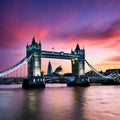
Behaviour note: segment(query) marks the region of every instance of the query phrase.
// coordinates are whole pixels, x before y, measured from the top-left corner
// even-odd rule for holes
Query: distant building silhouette
[[[51,76],[49,75],[52,75],[52,66],[50,62],[50,60],[48,64],[47,75]]]
[[[116,73],[120,74],[120,69],[108,69],[104,72],[104,76],[105,74],[106,76],[112,73]]]
[[[89,71],[86,73],[84,74],[88,77],[99,77],[99,75],[93,71],[91,71],[93,70]],[[101,71],[97,71],[101,74],[103,74],[103,72]]]
[[[100,71],[98,71],[99,73],[104,75],[107,76],[111,74],[117,73],[115,74],[120,74],[120,69],[108,69],[104,72]],[[98,77],[99,75],[93,71],[91,71],[93,70],[89,71],[86,73],[84,74],[88,77]]]
[[[60,66],[56,68],[55,72],[53,72],[53,75],[62,75],[62,72],[63,70],[61,66]]]

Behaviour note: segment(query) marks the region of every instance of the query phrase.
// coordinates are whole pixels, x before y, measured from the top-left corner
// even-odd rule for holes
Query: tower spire
[[[80,48],[78,42],[75,49],[75,50],[78,54],[80,50]]]
[[[27,48],[28,46],[28,42],[26,46]]]
[[[41,45],[41,40],[39,40],[39,45]]]
[[[84,46],[83,45],[83,50],[85,50]]]
[[[37,43],[35,41],[35,37],[33,35],[32,44],[33,44]]]

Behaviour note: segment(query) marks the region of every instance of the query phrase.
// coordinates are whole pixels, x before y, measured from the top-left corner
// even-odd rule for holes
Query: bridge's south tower
[[[79,44],[77,44],[75,50],[73,50],[70,52],[74,55],[78,55],[80,57],[76,58],[72,58],[71,60],[72,66],[72,75],[75,76],[80,77],[80,76],[85,74],[85,61],[84,63],[85,57],[85,52],[84,48],[82,49],[80,49]]]
[[[71,59],[72,67],[72,75],[75,76],[76,76],[74,81],[71,81],[67,83],[67,86],[90,86],[89,80],[88,79],[85,75],[85,52],[84,48],[82,49],[81,50],[79,46],[77,43],[75,50],[73,50],[72,49],[71,54],[76,55],[76,57],[74,57]]]

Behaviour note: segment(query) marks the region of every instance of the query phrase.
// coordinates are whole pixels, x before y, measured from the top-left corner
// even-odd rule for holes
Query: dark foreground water
[[[37,90],[23,90],[20,85],[0,85],[0,120],[120,120],[120,86],[93,86],[85,88],[78,88],[80,87],[74,88],[66,87],[66,85],[64,84],[47,84],[47,86],[45,89]]]

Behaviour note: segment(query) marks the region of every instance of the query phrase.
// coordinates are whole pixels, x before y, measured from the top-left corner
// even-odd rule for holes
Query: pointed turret
[[[39,45],[41,45],[41,40],[39,40]]]
[[[28,49],[28,44],[26,46]]]
[[[71,53],[74,53],[73,50],[74,49],[71,49]]]
[[[83,50],[85,50],[84,46],[83,45]]]
[[[80,49],[78,42],[75,49],[76,54],[77,53],[79,53]]]
[[[35,41],[35,37],[33,35],[32,44],[33,44],[37,43]]]

